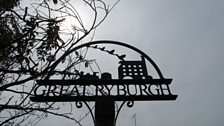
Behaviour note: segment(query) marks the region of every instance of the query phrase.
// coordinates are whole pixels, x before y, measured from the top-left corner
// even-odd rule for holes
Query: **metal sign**
[[[127,80],[123,80],[123,81],[115,79],[116,80],[89,80],[84,83],[80,80],[54,80],[40,81],[42,80],[37,81],[39,85],[35,88],[34,93],[35,96],[30,98],[33,101],[43,102],[52,101],[63,101],[61,102],[70,101],[95,101],[96,96],[97,97],[113,97],[114,100],[119,101],[123,101],[125,100],[130,101],[135,100],[133,101],[146,100],[174,100],[176,99],[176,95],[172,95],[169,86],[171,79],[166,79],[162,80],[158,79],[146,80],[133,80],[129,79]],[[94,90],[91,94],[87,91],[89,90]],[[135,90],[130,90],[132,88]]]
[[[103,73],[99,76],[97,72],[91,73],[87,73],[79,72],[79,79],[73,80],[37,80],[37,85],[34,91],[34,96],[30,97],[31,101],[36,102],[74,102],[78,103],[85,102],[95,102],[95,117],[93,117],[94,122],[96,126],[114,126],[120,110],[125,102],[128,102],[128,107],[132,107],[134,101],[144,101],[167,100],[175,100],[177,97],[177,95],[173,95],[169,86],[170,86],[172,79],[165,79],[162,74],[160,70],[153,60],[147,55],[140,50],[134,47],[124,43],[112,41],[97,41],[81,45],[74,49],[74,51],[81,48],[86,47],[90,47],[97,48],[97,46],[93,46],[91,45],[108,44],[113,44],[125,47],[131,49],[140,54],[142,60],[127,61],[129,60],[123,60],[124,56],[120,56],[122,60],[119,63],[117,68],[118,74],[118,78],[114,80],[111,73]],[[148,74],[146,60],[153,66],[158,74],[159,78],[154,78]],[[114,102],[123,100],[123,102],[116,116],[115,113]],[[114,50],[106,52],[113,54]],[[77,103],[77,107],[82,107],[82,104],[78,105]],[[102,47],[101,50],[105,50]],[[92,112],[92,116],[94,115]]]
[[[95,101],[96,97],[110,97],[117,101],[129,101],[152,100],[175,100],[177,96],[172,94],[169,85],[173,79],[154,79],[150,76],[149,76],[147,71],[145,61],[143,56],[141,61],[121,61],[118,69],[119,79],[112,79],[112,75],[109,73],[103,73],[100,79],[96,72],[92,74],[92,75],[88,73],[84,75],[80,73],[80,79],[74,80],[38,80],[37,82],[38,86],[35,88],[34,93],[35,97],[31,97],[31,100],[40,102],[59,101],[65,102],[66,101]],[[123,79],[128,76],[134,79]],[[92,89],[92,93],[88,92]]]

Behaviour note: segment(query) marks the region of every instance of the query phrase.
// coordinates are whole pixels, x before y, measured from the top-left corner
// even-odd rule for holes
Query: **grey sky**
[[[118,119],[117,126],[124,126],[122,125],[134,126],[134,121],[132,117],[136,112],[137,126],[165,126],[223,126],[224,122],[224,111],[223,107],[224,103],[223,93],[224,83],[224,56],[223,52],[224,44],[224,0],[122,0],[114,9],[109,16],[96,32],[95,40],[113,40],[126,42],[140,49],[150,56],[155,61],[162,71],[165,77],[174,79],[171,85],[172,92],[179,95],[176,101],[162,102],[136,102],[133,108],[124,107]],[[52,124],[51,122],[56,122],[54,126],[65,125],[71,125],[73,124],[52,117],[41,122],[40,125]]]
[[[224,123],[224,111],[223,107],[224,101],[223,85],[224,77],[224,56],[223,52],[224,42],[224,0],[122,0],[116,7],[111,14],[96,33],[96,39],[109,39],[126,42],[139,48],[153,58],[162,71],[165,77],[173,78],[172,87],[173,93],[180,95],[176,101],[166,102],[144,102],[136,103],[133,109],[124,109],[118,121],[118,125],[129,125],[134,126],[134,122],[131,118],[136,112],[137,124],[139,126],[145,126],[149,125],[160,126],[168,125],[177,126],[203,126],[222,126]]]

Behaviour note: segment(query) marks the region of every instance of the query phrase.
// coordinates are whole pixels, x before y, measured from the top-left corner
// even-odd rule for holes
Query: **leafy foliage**
[[[5,10],[9,10],[14,8],[14,7],[19,5],[20,0],[0,0],[1,5],[0,3],[0,9],[1,11]]]
[[[60,108],[54,106],[54,103],[50,104],[46,103],[42,104],[36,103],[32,103],[29,99],[35,86],[35,79],[47,79],[57,77],[63,79],[69,78],[72,79],[76,78],[79,71],[77,65],[82,63],[87,67],[92,60],[85,59],[85,51],[81,50],[74,50],[75,47],[85,39],[90,38],[90,42],[93,37],[95,29],[103,22],[118,1],[114,1],[110,9],[109,4],[101,0],[80,0],[73,3],[69,0],[37,0],[33,1],[27,0],[0,0],[1,3],[0,8],[0,116],[0,125],[26,125],[24,124],[34,125],[48,114],[51,114],[63,117],[75,121],[80,125],[80,121],[70,116],[71,114],[60,113],[56,111]],[[78,8],[85,8],[89,11],[84,13],[88,17],[84,17],[82,11]],[[25,121],[32,116],[36,117],[29,120],[31,121]],[[92,19],[86,23],[85,18]],[[71,24],[68,26],[69,20]]]

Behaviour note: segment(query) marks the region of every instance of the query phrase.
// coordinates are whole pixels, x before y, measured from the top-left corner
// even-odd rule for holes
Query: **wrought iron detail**
[[[94,115],[92,110],[88,104],[86,103],[88,102],[84,102],[90,113],[93,121],[95,125],[95,123],[96,123]]]
[[[133,108],[134,102],[134,101],[127,101],[127,107],[131,108],[132,106]]]
[[[117,112],[115,116],[114,122],[114,126],[116,126],[117,119],[119,115],[121,110],[123,107],[125,103],[127,103],[127,107],[131,108],[132,106],[133,108],[134,102],[135,101],[123,101],[119,108],[118,108]]]
[[[100,71],[101,76],[98,76],[97,72],[90,73],[78,72],[79,79],[73,80],[37,80],[37,84],[38,84],[34,90],[34,96],[30,97],[31,101],[40,102],[70,102],[74,101],[77,108],[82,108],[84,103],[90,113],[95,125],[97,126],[101,126],[105,125],[110,126],[115,126],[119,114],[122,108],[126,104],[130,108],[134,106],[134,101],[142,101],[149,100],[147,101],[166,100],[175,100],[177,97],[177,95],[173,95],[170,90],[169,85],[173,79],[165,79],[162,73],[159,68],[156,64],[150,57],[140,50],[132,46],[121,42],[111,41],[105,40],[107,41],[94,41],[80,45],[74,48],[64,55],[67,56],[71,53],[76,51],[84,47],[97,49],[101,51],[107,52],[109,54],[117,56],[120,60],[118,68],[118,79],[113,79],[112,74],[108,73],[101,73]],[[99,47],[100,44],[112,44],[122,46],[130,49],[140,54],[141,60],[137,60],[132,61],[124,60],[126,56],[125,54],[122,55],[116,54],[114,49],[110,50],[105,49],[105,47]],[[156,71],[159,77],[156,79],[149,75],[147,69],[146,60],[151,64]],[[116,101],[122,101],[121,105],[120,105],[115,115],[115,107],[114,105]],[[87,102],[95,102],[95,116],[93,111]],[[61,59],[59,59],[51,66],[56,66],[60,63]],[[87,92],[88,88],[92,89],[93,93]],[[67,91],[63,90],[64,86],[68,86],[66,90]],[[47,90],[40,90],[45,87]],[[104,113],[109,112],[108,115]],[[132,77],[128,79],[126,77]]]
[[[84,103],[90,113],[92,119],[95,125],[95,118],[92,110],[88,103],[84,101],[76,101],[76,107],[78,108],[82,108],[83,107],[83,103]]]
[[[74,52],[79,49],[85,47],[89,47],[93,45],[108,44],[117,45],[125,47],[131,49],[136,52],[138,53],[147,59],[155,69],[156,70],[158,74],[161,79],[164,79],[163,75],[159,68],[153,60],[146,54],[142,51],[135,47],[125,43],[115,41],[107,40],[103,40],[99,41],[93,41],[88,43],[82,44],[74,48],[64,55],[67,56],[71,53]],[[62,56],[60,60],[60,57],[53,65],[52,63],[52,67],[55,66],[56,66],[62,61],[63,57]],[[122,56],[124,57],[123,54]]]
[[[76,107],[78,108],[82,108],[83,106],[83,105],[82,101],[76,101]]]

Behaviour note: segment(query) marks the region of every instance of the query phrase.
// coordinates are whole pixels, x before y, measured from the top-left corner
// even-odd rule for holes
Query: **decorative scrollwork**
[[[77,101],[76,104],[77,109],[78,108],[82,108],[83,104],[81,101]]]
[[[83,101],[77,101],[76,104],[77,109],[78,108],[82,108],[83,104],[84,103],[88,109],[89,110],[89,114],[90,113],[94,123],[95,123],[95,119],[92,109],[94,108],[91,108],[87,102]]]
[[[132,107],[134,106],[134,101],[127,101],[127,107],[131,108]]]

